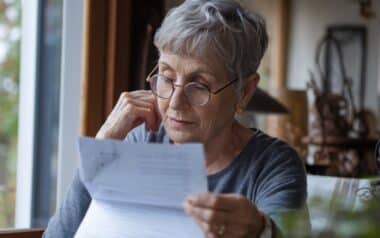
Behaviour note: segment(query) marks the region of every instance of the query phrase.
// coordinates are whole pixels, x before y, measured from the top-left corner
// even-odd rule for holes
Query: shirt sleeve
[[[79,170],[77,170],[76,174],[68,190],[62,203],[59,208],[50,220],[46,229],[43,236],[45,238],[62,238],[73,237],[85,215],[87,211],[91,201],[91,197],[81,180],[79,174]],[[144,124],[142,124],[131,131],[126,135],[125,141],[133,143],[146,141],[147,136],[147,132],[146,132]]]
[[[144,123],[140,125],[131,130],[127,135],[124,140],[125,142],[134,143],[142,142],[146,142],[149,134],[145,129],[145,125]]]
[[[59,208],[54,215],[50,220],[46,229],[43,235],[44,238],[62,238],[73,237],[80,224],[82,220],[85,215],[91,201],[91,197],[81,181],[79,175],[79,171],[77,170],[76,174],[68,190],[62,203]]]
[[[289,147],[283,150],[278,150],[274,151],[271,157],[271,163],[263,168],[261,172],[261,180],[262,180],[258,189],[255,203],[259,210],[270,216],[270,217],[274,223],[274,229],[279,230],[275,233],[281,232],[283,234],[287,233],[283,218],[290,213],[302,211],[307,216],[307,220],[305,230],[307,233],[310,229],[310,224],[308,220],[308,214],[306,205],[307,191],[307,184],[305,167],[302,161],[294,150]]]

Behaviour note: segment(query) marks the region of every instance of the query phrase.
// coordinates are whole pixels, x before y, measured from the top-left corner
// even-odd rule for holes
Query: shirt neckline
[[[259,132],[259,130],[257,129],[252,129],[254,130],[254,134],[252,136],[240,152],[234,160],[232,161],[224,168],[222,170],[212,174],[207,175],[207,178],[210,179],[216,179],[234,168],[245,156],[243,155],[245,154],[250,150],[252,145],[255,141]]]

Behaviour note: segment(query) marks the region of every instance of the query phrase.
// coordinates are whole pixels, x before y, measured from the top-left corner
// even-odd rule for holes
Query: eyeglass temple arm
[[[156,64],[152,70],[148,75],[146,78],[146,81],[150,82],[149,81],[149,80],[152,75],[158,68],[158,64]]]
[[[229,86],[237,81],[239,79],[235,78],[237,79],[231,81],[225,85],[218,89],[210,93],[217,94],[218,93]]]

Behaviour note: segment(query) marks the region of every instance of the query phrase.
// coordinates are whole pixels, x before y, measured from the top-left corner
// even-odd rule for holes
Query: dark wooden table
[[[44,230],[42,229],[37,228],[35,229],[14,229],[4,230],[0,230],[0,238],[41,238]]]

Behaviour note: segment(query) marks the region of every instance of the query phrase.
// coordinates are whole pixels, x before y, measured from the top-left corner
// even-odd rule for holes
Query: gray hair
[[[256,72],[262,58],[266,50],[268,43],[268,38],[264,20],[260,16],[248,12],[241,7],[240,4],[232,0],[188,0],[179,6],[170,10],[164,20],[154,37],[154,44],[158,49],[181,55],[196,57],[201,58],[211,51],[214,57],[221,60],[231,77],[240,79],[238,89],[243,79]]]

